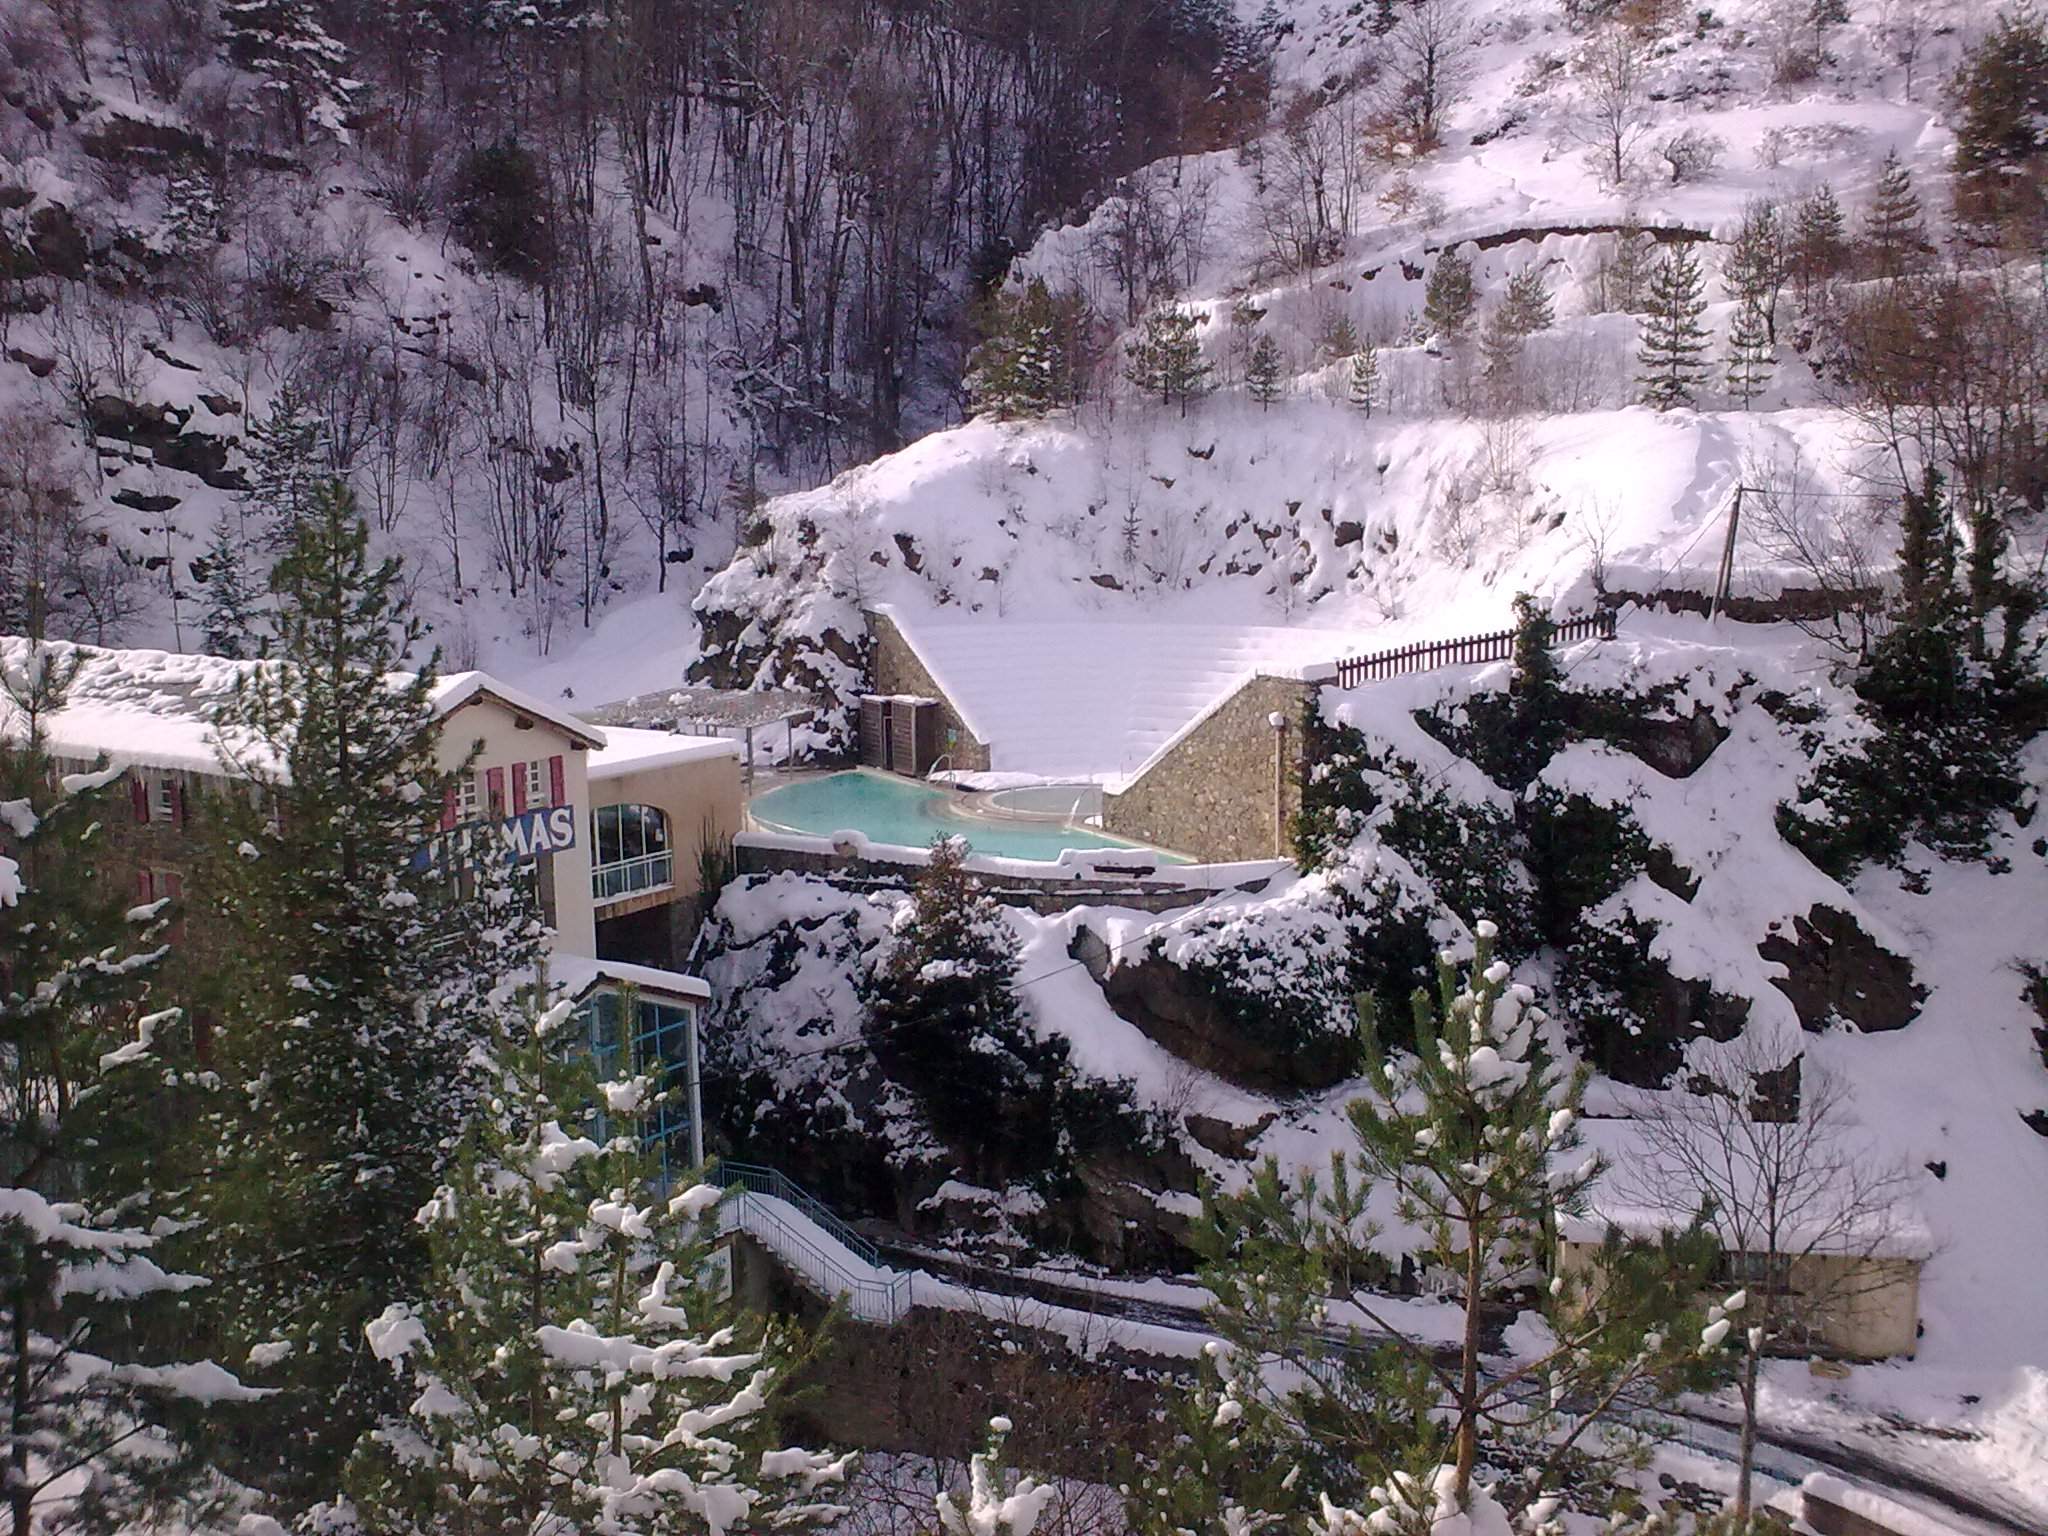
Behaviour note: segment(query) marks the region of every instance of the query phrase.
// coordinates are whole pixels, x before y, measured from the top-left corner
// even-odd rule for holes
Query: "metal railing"
[[[1365,682],[1451,665],[1470,664],[1512,659],[1516,637],[1514,629],[1497,632],[1415,644],[1363,656],[1340,659],[1336,664],[1338,687],[1354,688]],[[1559,621],[1552,626],[1551,645],[1565,645],[1591,638],[1614,639],[1616,614],[1609,608],[1598,612]]]
[[[674,853],[670,850],[592,867],[593,898],[599,902],[619,899],[668,886],[673,883]]]
[[[776,1170],[753,1164],[722,1162],[715,1168],[714,1181],[732,1193],[720,1204],[720,1230],[745,1230],[766,1245],[794,1274],[829,1300],[845,1299],[849,1312],[859,1320],[892,1325],[911,1309],[911,1274],[886,1267],[876,1246],[846,1224],[826,1206]],[[799,1214],[824,1243],[781,1214],[784,1207]]]

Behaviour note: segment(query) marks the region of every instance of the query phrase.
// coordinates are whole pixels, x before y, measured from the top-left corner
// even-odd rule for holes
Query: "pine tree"
[[[1263,1369],[1246,1371],[1241,1385],[1293,1425],[1317,1425],[1325,1473],[1343,1472],[1345,1489],[1433,1489],[1447,1512],[1483,1508],[1473,1474],[1482,1457],[1527,1468],[1531,1497],[1571,1454],[1597,1460],[1629,1454],[1612,1404],[1635,1393],[1664,1394],[1711,1379],[1713,1367],[1698,1358],[1689,1299],[1711,1270],[1715,1244],[1698,1225],[1649,1244],[1607,1235],[1592,1286],[1556,1276],[1542,1306],[1554,1340],[1546,1353],[1504,1377],[1482,1371],[1483,1315],[1496,1291],[1528,1285],[1552,1253],[1561,1221],[1582,1219],[1603,1168],[1597,1155],[1581,1156],[1576,1114],[1586,1070],[1567,1075],[1543,1046],[1545,1020],[1529,987],[1512,983],[1491,922],[1478,921],[1470,968],[1440,959],[1437,996],[1413,996],[1413,1055],[1389,1052],[1368,999],[1359,1000],[1370,1091],[1346,1106],[1354,1147],[1333,1157],[1326,1175],[1303,1168],[1290,1183],[1270,1158],[1242,1194],[1208,1193],[1193,1235],[1203,1255],[1202,1278],[1217,1300],[1209,1318],[1237,1357],[1282,1363],[1292,1384]],[[1390,1189],[1403,1226],[1421,1236],[1416,1258],[1460,1286],[1464,1325],[1455,1363],[1440,1363],[1436,1341],[1409,1337],[1378,1308],[1393,1266],[1372,1248],[1375,1186]],[[1332,1321],[1345,1314],[1394,1342],[1371,1346]],[[1407,1530],[1395,1522],[1334,1529]]]
[[[1378,348],[1370,338],[1366,338],[1359,349],[1352,357],[1348,393],[1349,402],[1369,419],[1373,413],[1381,387],[1381,368]]]
[[[1953,621],[1960,607],[1957,580],[1960,545],[1954,522],[1947,507],[1941,474],[1930,468],[1924,471],[1921,488],[1905,493],[1901,522],[1899,617],[1904,626],[1935,630]]]
[[[214,806],[218,837],[208,881],[240,965],[221,1007],[217,1037],[224,1092],[208,1128],[217,1172],[197,1193],[226,1272],[203,1300],[230,1341],[288,1352],[294,1366],[257,1463],[237,1471],[289,1501],[332,1491],[334,1473],[362,1430],[392,1406],[391,1384],[362,1349],[363,1327],[375,1305],[416,1295],[427,1257],[412,1216],[431,1192],[469,1102],[468,1033],[441,1003],[459,978],[467,913],[459,886],[419,859],[453,778],[436,766],[433,659],[414,675],[403,672],[423,633],[404,607],[397,561],[370,563],[367,530],[345,485],[322,485],[276,572],[271,662],[246,674],[213,719],[224,762],[253,788]]]
[[[312,0],[223,0],[220,11],[226,30],[229,55],[237,65],[260,76],[265,97],[274,102],[295,143],[303,145],[310,129],[347,141],[345,119],[355,82],[348,78],[346,50],[323,28]]]
[[[0,1119],[0,1469],[12,1530],[101,1532],[202,1521],[208,1472],[188,1434],[190,1400],[223,1405],[261,1397],[215,1363],[157,1358],[142,1342],[150,1338],[190,1342],[175,1316],[156,1316],[205,1280],[162,1267],[155,1223],[170,1214],[156,1194],[163,1168],[157,1134],[189,1080],[182,1011],[155,994],[171,914],[164,900],[133,907],[110,883],[95,851],[104,841],[106,787],[124,779],[118,769],[58,776],[48,755],[45,728],[78,670],[66,648],[17,641],[0,650],[0,1057],[7,1065]]]
[[[1480,345],[1483,378],[1490,408],[1497,411],[1513,411],[1520,403],[1520,367],[1525,341],[1525,335],[1510,304],[1504,300],[1491,310],[1481,328]]]
[[[1792,222],[1790,270],[1804,299],[1840,275],[1846,263],[1847,248],[1844,216],[1831,186],[1824,183],[1799,203]]]
[[[1704,280],[1699,263],[1684,243],[1673,245],[1652,281],[1648,306],[1640,327],[1638,352],[1640,399],[1660,410],[1693,405],[1707,373],[1708,334],[1700,323],[1705,309]]]
[[[1603,256],[1596,273],[1596,301],[1601,312],[1635,313],[1641,307],[1644,290],[1652,275],[1652,240],[1631,214],[1615,236],[1613,248]]]
[[[1761,312],[1769,339],[1775,340],[1775,319],[1779,292],[1786,277],[1788,256],[1784,223],[1776,204],[1768,198],[1752,198],[1745,204],[1742,220],[1723,267],[1722,282],[1727,295],[1741,304],[1753,305]]]
[[[1183,417],[1192,401],[1209,393],[1213,385],[1213,368],[1203,357],[1195,313],[1179,305],[1168,305],[1150,311],[1144,318],[1140,335],[1127,345],[1126,378],[1143,392],[1158,394],[1162,406],[1178,403]]]
[[[205,555],[193,564],[193,574],[204,595],[204,649],[208,654],[236,659],[252,656],[256,647],[257,595],[249,579],[243,556],[243,538],[225,511],[216,519]]]
[[[390,1304],[365,1327],[370,1350],[402,1379],[408,1414],[365,1435],[348,1471],[354,1502],[386,1536],[457,1532],[655,1533],[802,1528],[846,1513],[816,1496],[843,1477],[850,1460],[775,1445],[766,1409],[800,1340],[738,1311],[705,1283],[718,1189],[703,1182],[661,1191],[634,1122],[659,1111],[668,1087],[646,1075],[594,1082],[569,1001],[540,1010],[538,982],[502,1008],[483,1053],[490,1090],[444,1183],[418,1213],[433,1259],[421,1293]]]
[[[1993,31],[1965,56],[1954,83],[1957,107],[1954,200],[1957,219],[1975,226],[2010,225],[2024,243],[2038,238],[2039,223],[2048,207],[2048,169],[2042,162],[2048,154],[2048,21],[2037,8],[2019,5],[2003,11]]]
[[[897,911],[891,942],[877,954],[861,986],[868,1037],[875,1055],[895,1077],[925,1089],[935,1125],[985,1183],[1049,1166],[1059,1146],[1061,1111],[1071,1072],[1068,1047],[1057,1035],[1041,1037],[1027,1026],[1015,990],[1019,961],[1018,941],[1000,906],[965,869],[966,845],[958,839],[938,839],[906,905]]]
[[[944,1536],[1030,1536],[1057,1491],[1057,1485],[1024,1476],[1011,1486],[1005,1468],[1001,1449],[1013,1426],[1009,1419],[1001,1416],[989,1420],[989,1434],[982,1450],[972,1456],[967,1504],[963,1510],[946,1492],[937,1495],[936,1510]]]
[[[1281,397],[1283,365],[1278,346],[1270,335],[1261,334],[1253,346],[1247,366],[1246,380],[1249,397],[1264,410]]]
[[[1357,354],[1361,345],[1361,337],[1349,313],[1339,311],[1330,322],[1320,341],[1320,350],[1323,356],[1332,360],[1349,358]]]
[[[1428,281],[1425,292],[1424,320],[1432,333],[1448,341],[1463,337],[1469,328],[1477,305],[1477,297],[1470,262],[1454,247],[1447,247],[1441,253]]]
[[[993,301],[987,338],[971,359],[967,385],[977,411],[995,414],[1000,419],[1036,418],[1072,401],[1070,348],[1078,318],[1073,302],[1056,300],[1042,279],[1033,278],[1020,296],[1000,295]]]
[[[1755,302],[1745,301],[1738,304],[1732,317],[1726,343],[1726,381],[1730,396],[1747,411],[1768,387],[1775,365],[1775,349],[1764,313]]]
[[[1909,172],[1894,150],[1889,150],[1883,163],[1871,204],[1865,211],[1862,228],[1865,263],[1875,277],[1891,279],[1919,269],[1924,258],[1926,235],[1920,202]]]
[[[1531,267],[1518,272],[1511,277],[1500,308],[1508,316],[1507,323],[1521,336],[1525,337],[1547,329],[1555,322],[1552,300],[1539,268]]]
[[[289,383],[281,389],[265,417],[251,423],[245,457],[242,525],[258,527],[262,544],[276,554],[293,546],[299,523],[309,514],[327,477],[324,461],[326,426],[308,412],[302,393]]]

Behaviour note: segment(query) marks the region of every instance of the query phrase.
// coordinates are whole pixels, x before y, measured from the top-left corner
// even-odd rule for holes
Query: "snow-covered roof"
[[[1663,1177],[1670,1158],[1640,1120],[1588,1118],[1580,1123],[1583,1145],[1562,1160],[1574,1164],[1592,1151],[1604,1156],[1610,1169],[1591,1189],[1587,1214],[1561,1219],[1558,1232],[1565,1241],[1598,1243],[1610,1225],[1633,1237],[1647,1238],[1688,1225],[1698,1204],[1659,1198],[1668,1185],[1683,1182]],[[1923,1260],[1933,1255],[1935,1243],[1923,1213],[1910,1198],[1896,1197],[1864,1210],[1844,1205],[1840,1191],[1804,1191],[1780,1196],[1780,1252],[1794,1254],[1839,1254],[1858,1258]],[[1743,1249],[1726,1222],[1709,1221],[1725,1247]],[[1758,1171],[1737,1166],[1716,1178],[1749,1183],[1758,1179]],[[1768,1208],[1760,1193],[1741,1202],[1754,1214]],[[1684,1127],[1659,1128],[1659,1135],[1684,1134]],[[1723,1165],[1717,1156],[1703,1152],[1709,1166]]]
[[[549,723],[573,739],[595,748],[604,747],[608,735],[599,728],[522,690],[513,687],[481,671],[467,671],[441,677],[432,689],[431,698],[436,712],[443,717],[480,698],[492,699],[518,713],[526,714]]]
[[[727,738],[683,735],[669,732],[610,726],[605,733],[605,746],[591,753],[588,759],[588,777],[594,782],[677,764],[723,758],[739,758],[741,743]]]
[[[992,768],[1055,777],[1116,780],[1131,776],[1189,725],[1258,674],[1301,676],[1373,645],[1373,637],[1357,631],[1325,628],[1098,620],[1048,621],[932,617],[882,607],[976,738],[989,745]]]
[[[601,985],[631,986],[644,993],[708,1002],[711,994],[708,983],[693,975],[647,966],[570,954],[558,951],[549,960],[550,979],[578,1000]]]
[[[231,697],[238,682],[264,663],[156,650],[120,650],[52,642],[48,648],[62,661],[79,663],[62,708],[42,721],[50,751],[57,757],[92,760],[104,753],[115,766],[138,765],[216,775],[224,770],[210,718]],[[482,698],[545,721],[577,740],[601,749],[605,733],[481,672],[466,672],[439,679],[430,695],[433,708],[441,718]],[[0,670],[20,676],[30,662],[32,641],[17,637],[0,637]],[[17,738],[26,732],[26,724],[12,698],[0,696],[0,735]]]

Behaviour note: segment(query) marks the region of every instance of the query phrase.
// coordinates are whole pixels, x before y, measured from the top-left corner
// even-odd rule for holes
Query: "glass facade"
[[[655,807],[630,804],[597,807],[592,814],[593,871],[593,899],[602,902],[672,885],[674,877],[674,857],[667,814]]]
[[[665,1099],[638,1120],[641,1142],[656,1158],[662,1186],[696,1166],[693,1119],[697,1105],[694,1005],[634,995],[630,1000],[631,1026],[627,1026],[629,999],[625,993],[607,989],[591,997],[580,1010],[586,1026],[585,1038],[594,1072],[601,1081],[646,1074]],[[594,1135],[601,1139],[615,1133],[608,1116],[599,1115]]]

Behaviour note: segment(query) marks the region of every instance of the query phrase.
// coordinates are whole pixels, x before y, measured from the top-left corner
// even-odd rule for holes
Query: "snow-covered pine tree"
[[[1291,1391],[1261,1370],[1244,1379],[1289,1424],[1319,1444],[1339,1502],[1372,1485],[1434,1487],[1460,1513],[1482,1508],[1475,1472],[1493,1451],[1525,1471],[1521,1488],[1494,1488],[1511,1512],[1534,1501],[1568,1459],[1578,1486],[1590,1484],[1606,1462],[1631,1460],[1635,1450],[1612,1405],[1632,1392],[1669,1393],[1714,1373],[1695,1353],[1698,1326],[1689,1304],[1716,1256],[1712,1238],[1696,1227],[1653,1244],[1629,1244],[1611,1232],[1599,1255],[1599,1284],[1585,1287],[1558,1276],[1544,1293],[1549,1348],[1506,1376],[1482,1372],[1482,1317],[1490,1295],[1540,1278],[1562,1217],[1584,1215],[1589,1193],[1604,1171],[1597,1155],[1581,1155],[1576,1113],[1585,1070],[1566,1075],[1549,1052],[1550,1024],[1496,953],[1496,926],[1479,921],[1469,971],[1442,955],[1437,996],[1414,994],[1413,1055],[1388,1050],[1368,998],[1359,1000],[1370,1091],[1346,1106],[1356,1150],[1334,1155],[1326,1178],[1305,1169],[1290,1183],[1270,1158],[1241,1195],[1208,1191],[1196,1228],[1216,1329],[1246,1359],[1278,1360],[1296,1369]],[[1439,1363],[1434,1340],[1410,1337],[1379,1308],[1394,1264],[1373,1250],[1372,1189],[1390,1187],[1404,1225],[1422,1236],[1416,1259],[1459,1285],[1465,1319],[1455,1367]],[[1342,1315],[1395,1341],[1375,1347],[1331,1324]]]
[[[1775,201],[1757,196],[1746,201],[1740,226],[1727,254],[1722,273],[1722,286],[1731,300],[1758,308],[1764,320],[1768,337],[1774,341],[1777,300],[1787,272],[1788,255],[1785,225]]]
[[[636,1128],[669,1090],[651,1076],[594,1082],[569,1000],[541,1009],[542,980],[504,1003],[484,1054],[489,1093],[445,1182],[419,1212],[433,1261],[419,1296],[393,1302],[366,1325],[369,1349],[403,1380],[408,1410],[364,1436],[347,1474],[354,1502],[380,1536],[529,1531],[635,1536],[802,1528],[845,1514],[820,1492],[843,1479],[850,1458],[775,1445],[766,1409],[800,1338],[738,1311],[705,1282],[718,1189],[703,1183],[659,1191]]]
[[[1648,304],[1639,329],[1638,380],[1641,400],[1661,411],[1695,404],[1708,370],[1706,355],[1710,337],[1701,322],[1706,306],[1703,276],[1698,261],[1685,244],[1673,244],[1651,282]]]
[[[215,520],[204,555],[193,563],[193,575],[204,596],[203,645],[207,654],[240,659],[255,654],[259,596],[251,581],[243,555],[243,538],[237,522],[224,511]]]
[[[1801,299],[1806,301],[1842,273],[1847,257],[1844,216],[1830,183],[1823,183],[1796,205],[1790,237],[1788,270],[1797,285]]]
[[[104,1532],[148,1526],[198,1526],[207,1506],[206,1469],[185,1432],[197,1404],[217,1405],[262,1397],[211,1361],[167,1359],[142,1346],[143,1339],[190,1339],[189,1331],[155,1313],[205,1281],[161,1266],[154,1223],[167,1213],[155,1194],[163,1169],[162,1126],[173,1121],[191,1059],[183,1048],[182,1011],[152,994],[171,914],[163,900],[136,906],[110,885],[100,858],[107,786],[123,777],[117,770],[58,776],[48,756],[42,723],[59,704],[77,669],[61,649],[30,643],[0,677],[9,710],[25,725],[17,740],[0,739],[0,1059],[6,1062],[6,1089],[0,1095],[0,1482],[13,1532]]]
[[[1140,334],[1126,346],[1126,379],[1143,392],[1157,394],[1162,406],[1178,404],[1183,417],[1192,401],[1209,393],[1213,386],[1213,368],[1203,357],[1195,313],[1181,305],[1169,304],[1150,310],[1143,319]]]
[[[222,758],[253,790],[217,802],[209,884],[238,963],[215,1031],[223,1089],[209,1127],[216,1173],[196,1193],[224,1274],[202,1299],[224,1337],[292,1360],[289,1383],[237,1473],[290,1503],[326,1494],[357,1435],[390,1406],[391,1382],[362,1349],[363,1327],[375,1306],[417,1294],[427,1255],[412,1216],[433,1189],[462,1120],[470,1039],[437,1009],[461,963],[466,915],[457,885],[416,858],[431,835],[451,777],[435,765],[434,660],[403,678],[421,644],[422,627],[405,609],[396,561],[370,562],[367,529],[346,486],[323,484],[273,577],[271,661],[247,674],[213,718]]]
[[[1248,1376],[1257,1366],[1218,1340],[1210,1340],[1198,1359],[1196,1384],[1173,1404],[1160,1450],[1142,1461],[1124,1485],[1126,1523],[1133,1536],[1246,1536],[1253,1532],[1291,1528],[1294,1518],[1312,1508],[1311,1491],[1301,1484],[1302,1455],[1316,1453],[1278,1417]]]
[[[1369,336],[1363,340],[1357,352],[1352,355],[1348,386],[1348,397],[1350,404],[1368,418],[1373,414],[1381,388],[1381,368],[1378,349]]]
[[[1282,391],[1283,364],[1278,346],[1270,335],[1262,333],[1253,345],[1246,369],[1246,386],[1250,398],[1264,410],[1280,398]]]
[[[1441,252],[1426,285],[1423,318],[1431,333],[1446,340],[1454,340],[1466,335],[1476,310],[1477,297],[1471,264],[1454,245]]]
[[[1764,312],[1756,302],[1745,300],[1736,305],[1727,336],[1725,379],[1730,396],[1747,411],[1768,387],[1775,365],[1775,349]]]
[[[291,548],[300,522],[310,513],[316,496],[329,476],[325,464],[325,424],[309,412],[302,393],[289,383],[282,388],[263,417],[251,422],[245,452],[242,526],[258,528],[260,542],[275,555]]]
[[[313,0],[223,0],[220,9],[231,60],[261,78],[263,95],[272,103],[295,144],[303,145],[311,131],[347,141],[345,119],[356,82],[348,77],[346,49],[323,27]]]
[[[1877,278],[1895,278],[1917,270],[1923,265],[1927,241],[1922,209],[1910,172],[1893,149],[1887,151],[1871,201],[1862,221],[1862,252],[1866,268]]]
[[[1033,278],[1021,295],[998,294],[990,305],[987,337],[970,362],[967,385],[976,410],[1007,419],[1039,417],[1071,400],[1072,383],[1068,345],[1075,320],[1071,306],[1055,299],[1042,279]]]
[[[938,838],[908,900],[894,915],[891,941],[877,952],[861,987],[869,1046],[892,1075],[926,1088],[936,1128],[965,1158],[968,1176],[988,1182],[1039,1172],[1052,1161],[1060,1143],[1064,1092],[1072,1073],[1065,1039],[1035,1034],[1025,1018],[1014,989],[1019,965],[1018,940],[1000,905],[964,867],[968,847],[958,838]]]
[[[1924,630],[1939,629],[1955,620],[1961,608],[1957,577],[1960,543],[1943,491],[1943,480],[1938,470],[1925,469],[1919,490],[1909,490],[1904,497],[1901,519],[1899,618],[1903,625]]]

